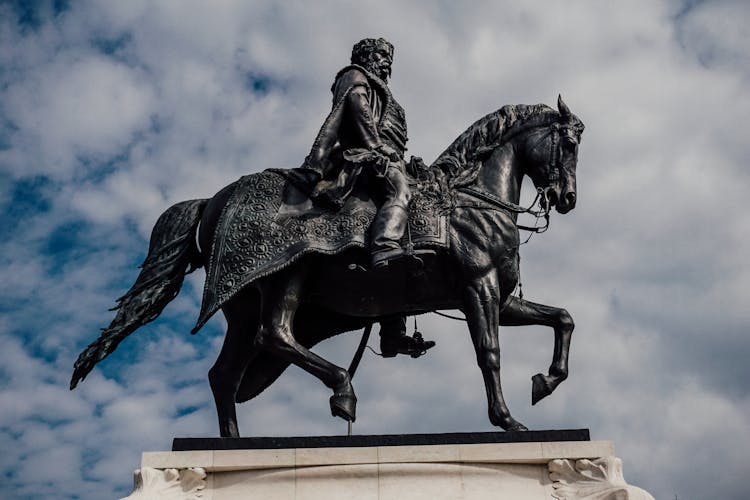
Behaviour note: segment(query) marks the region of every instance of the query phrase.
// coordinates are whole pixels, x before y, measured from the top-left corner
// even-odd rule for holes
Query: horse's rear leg
[[[356,399],[347,370],[331,363],[308,350],[295,339],[292,328],[295,314],[299,306],[305,275],[294,267],[290,271],[273,275],[261,284],[262,304],[260,329],[256,338],[256,345],[301,368],[321,380],[325,385],[333,390],[335,394],[330,398],[331,414],[353,422],[356,416]]]
[[[559,308],[535,303],[512,296],[500,313],[500,325],[510,326],[540,325],[553,327],[555,335],[553,358],[547,375],[537,374],[532,377],[532,404],[536,404],[540,400],[552,393],[560,383],[568,377],[568,359],[574,323],[567,310]]]
[[[256,293],[249,291],[241,293],[232,299],[222,308],[228,323],[227,331],[223,345],[217,360],[209,372],[209,380],[216,406],[220,432],[221,437],[239,437],[239,432],[236,414],[236,395],[245,370],[249,362],[255,355],[257,350],[254,346],[253,341],[259,325],[259,301]]]

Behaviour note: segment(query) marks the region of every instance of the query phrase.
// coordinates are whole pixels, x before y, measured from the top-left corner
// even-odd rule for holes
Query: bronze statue
[[[315,376],[331,389],[330,407],[332,414],[354,422],[357,402],[348,372],[308,350],[326,338],[396,317],[446,309],[459,309],[464,312],[486,387],[490,422],[507,430],[527,429],[510,415],[501,391],[498,326],[541,324],[555,329],[553,360],[547,375],[532,376],[532,404],[551,393],[566,378],[573,322],[566,310],[534,303],[511,295],[518,282],[519,214],[531,211],[518,205],[523,177],[528,175],[538,189],[542,216],[547,217],[552,206],[564,215],[576,205],[576,163],[583,124],[558,97],[558,111],[543,105],[507,105],[475,122],[428,167],[414,157],[404,166],[405,119],[389,133],[382,127],[373,129],[380,141],[362,142],[337,137],[338,144],[316,144],[301,170],[269,170],[243,177],[207,200],[191,200],[174,205],[159,218],[152,233],[148,256],[133,287],[119,301],[116,318],[77,359],[71,381],[71,390],[130,333],[155,318],[178,293],[186,273],[204,265],[207,275],[201,312],[193,334],[220,308],[229,322],[223,348],[209,374],[222,436],[239,436],[234,404],[252,399],[272,384],[291,362]],[[405,218],[398,200],[391,212],[378,196],[403,196],[396,188],[383,194],[373,193],[368,178],[374,171],[381,182],[396,175],[410,185],[411,197]],[[388,264],[375,271],[370,251],[377,237],[385,240],[402,231],[398,251],[383,258]],[[362,84],[341,83],[353,100],[364,100],[363,95],[373,91],[376,72],[354,68],[365,77]],[[377,40],[383,60],[388,60],[389,46]],[[361,108],[373,110],[371,94]],[[330,141],[325,123],[319,138]]]

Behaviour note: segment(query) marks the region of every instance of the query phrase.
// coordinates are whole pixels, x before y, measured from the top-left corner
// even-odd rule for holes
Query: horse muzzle
[[[577,197],[575,191],[570,189],[562,189],[558,186],[550,186],[545,191],[545,195],[542,200],[542,207],[546,209],[547,207],[551,208],[554,207],[558,213],[565,214],[569,212],[575,208]]]
[[[555,206],[557,211],[561,214],[565,214],[569,212],[574,209],[576,205],[577,197],[575,191],[566,189],[562,193],[559,197]]]

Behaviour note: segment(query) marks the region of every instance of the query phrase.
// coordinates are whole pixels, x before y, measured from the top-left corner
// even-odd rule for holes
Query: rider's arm
[[[362,143],[363,147],[372,150],[378,149],[381,145],[381,143],[373,117],[368,94],[368,88],[362,85],[357,85],[348,93],[346,104],[348,113],[351,118],[351,123]]]
[[[350,117],[351,125],[361,142],[362,147],[372,150],[376,150],[393,160],[398,159],[398,153],[380,140],[372,110],[372,104],[370,100],[370,87],[366,76],[360,71],[356,69],[351,69],[339,76],[334,89],[334,102],[338,102],[341,98],[346,99],[346,114]]]
[[[380,140],[370,106],[368,88],[357,84],[350,92],[347,97],[348,101],[348,109],[351,114],[353,126],[356,130],[364,146],[368,149],[378,151],[392,161],[398,161],[400,157],[398,153],[391,147]]]

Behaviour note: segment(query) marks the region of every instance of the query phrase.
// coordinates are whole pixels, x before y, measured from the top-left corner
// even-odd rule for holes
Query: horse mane
[[[476,179],[483,161],[491,152],[504,143],[504,134],[512,128],[516,129],[528,120],[552,113],[558,114],[555,110],[544,104],[528,105],[519,104],[517,105],[506,105],[495,111],[479,119],[460,135],[454,141],[444,152],[440,154],[430,167],[439,169],[444,173],[451,188],[465,186],[471,183]]]

